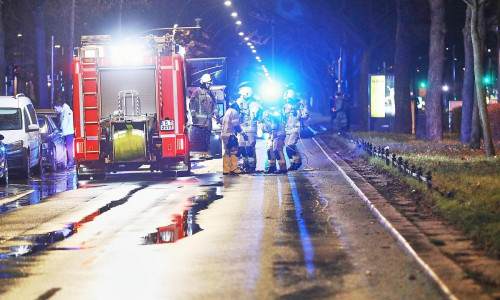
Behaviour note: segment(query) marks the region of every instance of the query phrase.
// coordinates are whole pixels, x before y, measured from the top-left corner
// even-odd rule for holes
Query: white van
[[[7,159],[9,167],[9,171],[17,172],[24,178],[29,178],[32,170],[37,175],[41,174],[41,136],[35,109],[30,99],[23,94],[19,94],[15,96],[0,96],[0,132],[4,137],[3,143],[5,144],[7,152]]]

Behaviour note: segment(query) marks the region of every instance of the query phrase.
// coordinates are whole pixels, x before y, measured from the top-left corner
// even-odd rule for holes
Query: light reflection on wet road
[[[199,173],[192,177],[167,179],[156,173],[126,174],[111,174],[103,181],[78,182],[78,197],[86,197],[93,201],[81,201],[80,207],[99,201],[95,189],[109,190],[98,204],[85,211],[90,213],[111,202],[127,199],[126,204],[114,206],[100,216],[85,224],[77,234],[50,246],[46,250],[77,250],[73,251],[42,251],[34,255],[3,260],[6,270],[0,273],[9,276],[0,287],[0,293],[7,299],[14,299],[22,293],[32,300],[54,292],[54,299],[123,298],[142,298],[146,299],[173,298],[193,299],[206,298],[226,298],[290,299],[295,298],[406,299],[442,299],[403,251],[393,246],[394,240],[379,227],[368,210],[350,190],[348,186],[329,165],[319,165],[325,161],[318,158],[314,172],[298,172],[278,176],[261,174],[223,177],[216,172],[195,168]],[[167,237],[149,233],[161,227],[168,227],[173,215],[183,216],[186,208],[191,210],[186,213],[187,233],[194,234],[175,243],[158,245],[154,242],[144,243],[145,234],[153,241],[167,241]],[[24,187],[37,189],[40,199],[59,190],[76,188],[76,181],[67,181],[58,187],[45,186],[43,178]],[[48,181],[54,183],[75,177],[60,177],[56,174]],[[58,204],[57,196],[40,204]],[[127,195],[116,195],[119,190],[132,189]],[[1,216],[6,217],[19,214],[25,209]],[[58,201],[68,203],[67,198]],[[197,283],[194,287],[186,283]]]
[[[44,173],[40,176],[32,176],[29,180],[25,180],[14,177],[10,178],[8,186],[0,186],[0,198],[1,204],[0,209],[0,213],[5,213],[17,208],[24,206],[36,204],[43,200],[43,199],[65,191],[76,189],[78,183],[75,170],[64,170],[57,173]],[[16,195],[27,193],[28,191],[29,193],[17,199]],[[13,201],[8,201],[11,197]]]

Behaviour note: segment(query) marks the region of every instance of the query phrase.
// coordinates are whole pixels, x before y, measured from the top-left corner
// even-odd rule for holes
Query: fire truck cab
[[[148,35],[126,45],[114,44],[109,35],[82,36],[81,46],[75,54],[73,61],[73,101],[75,136],[75,157],[78,179],[101,178],[108,172],[114,172],[147,168],[151,171],[161,171],[168,174],[172,172],[189,174],[191,169],[189,146],[187,135],[186,82],[184,58],[175,51],[176,45],[171,36],[167,34],[163,36]]]

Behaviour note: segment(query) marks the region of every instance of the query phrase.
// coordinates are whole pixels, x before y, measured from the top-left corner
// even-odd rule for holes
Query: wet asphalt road
[[[26,196],[31,204],[26,206],[10,202],[11,207],[0,214],[0,228],[2,243],[0,254],[0,299],[107,299],[111,298],[140,299],[277,299],[443,299],[442,295],[381,226],[352,189],[311,140],[304,140],[308,165],[314,170],[294,172],[287,175],[264,175],[222,176],[220,160],[213,160],[193,166],[194,176],[181,178],[164,178],[158,173],[111,174],[103,181],[76,182],[73,171],[55,175],[47,174],[27,184],[16,183],[1,191],[7,196],[32,188],[38,196]],[[185,221],[184,237],[172,243],[157,244],[158,240],[175,239],[180,218]]]

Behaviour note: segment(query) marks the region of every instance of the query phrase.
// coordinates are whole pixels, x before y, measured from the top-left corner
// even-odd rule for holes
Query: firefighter
[[[226,175],[230,174],[235,175],[241,174],[244,172],[238,168],[238,140],[237,135],[241,135],[245,139],[246,134],[242,130],[240,124],[240,119],[239,108],[238,104],[235,102],[233,102],[226,111],[222,120],[221,138],[223,143],[223,174]]]
[[[302,164],[301,156],[296,145],[300,136],[300,129],[303,122],[308,119],[309,113],[305,105],[297,98],[296,98],[294,90],[289,89],[284,93],[284,98],[286,102],[282,109],[283,119],[284,119],[286,136],[285,141],[286,152],[290,162],[290,166],[287,171],[298,170]]]
[[[243,131],[247,134],[248,140],[244,140],[242,135],[239,138],[239,152],[242,158],[242,167],[247,173],[251,173],[255,172],[256,164],[256,153],[255,149],[257,133],[258,120],[262,111],[262,107],[258,101],[253,96],[253,91],[251,87],[244,86],[239,89],[239,97],[236,101],[239,106],[240,110],[241,126]]]
[[[262,113],[263,126],[263,130],[269,134],[267,145],[268,167],[265,173],[286,174],[287,172],[286,162],[283,150],[284,146],[284,142],[286,135],[282,120],[281,114],[274,114],[267,110]],[[278,163],[278,171],[276,165],[276,160]]]
[[[67,168],[74,168],[74,131],[73,116],[73,112],[67,103],[65,103],[62,99],[58,99],[54,106],[54,110],[58,112],[60,120],[60,125],[64,141],[66,147],[67,157]]]
[[[200,86],[192,93],[189,103],[189,110],[191,118],[191,125],[189,128],[189,137],[191,150],[197,152],[201,152],[200,158],[205,159],[211,159],[212,157],[208,152],[212,127],[212,119],[215,119],[219,123],[220,123],[216,99],[212,92],[210,91],[210,87],[212,84],[212,79],[210,74],[203,74],[200,80]]]

